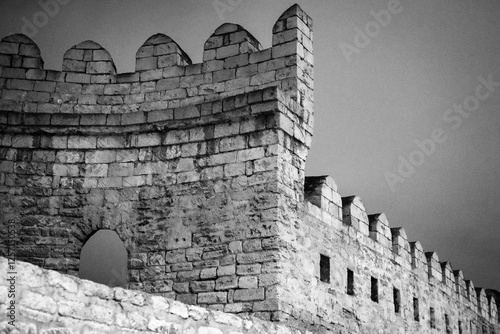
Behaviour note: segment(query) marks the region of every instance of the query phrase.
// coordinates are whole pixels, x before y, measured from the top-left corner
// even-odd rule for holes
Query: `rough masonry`
[[[136,53],[136,72],[117,74],[110,53],[92,40],[75,45],[64,54],[61,71],[44,70],[38,47],[25,35],[11,35],[0,41],[0,209],[2,229],[14,224],[19,239],[15,249],[15,259],[77,277],[80,253],[85,242],[101,228],[116,231],[128,252],[128,288],[219,311],[284,323],[290,328],[328,333],[500,333],[496,292],[476,287],[433,252],[424,252],[419,242],[409,242],[404,229],[390,227],[384,214],[367,214],[359,197],[341,197],[332,177],[305,177],[305,163],[313,131],[313,70],[312,19],[295,4],[281,15],[272,29],[272,48],[262,49],[259,42],[241,26],[230,24],[221,25],[205,43],[202,63],[194,64],[174,40],[161,33],[150,37]],[[56,301],[50,313],[42,301],[22,316],[37,322],[42,332],[45,312],[64,318],[64,302]],[[112,333],[123,315],[114,305],[108,319],[99,322]],[[50,286],[52,298],[63,298],[57,287]],[[8,258],[9,246],[3,240],[0,254]],[[112,294],[133,292],[106,292],[105,300],[118,300]],[[82,312],[69,317],[88,322]],[[24,294],[34,293],[35,286],[27,285]],[[53,275],[48,271],[32,270],[42,276]],[[71,293],[89,295],[83,287]],[[88,284],[71,277],[77,287]],[[62,326],[72,327],[72,321],[61,320]],[[196,327],[192,332],[211,333]],[[89,296],[86,307],[93,307]]]

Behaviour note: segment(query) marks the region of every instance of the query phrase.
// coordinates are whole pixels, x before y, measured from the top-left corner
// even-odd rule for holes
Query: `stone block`
[[[82,86],[82,94],[99,95],[105,94],[104,93],[104,85],[100,84],[87,84]]]
[[[237,301],[249,301],[264,300],[265,296],[265,289],[261,287],[260,288],[252,289],[238,289],[234,291],[234,300]]]
[[[214,72],[212,77],[213,79],[214,84],[215,83],[223,81],[226,81],[231,79],[235,79],[236,75],[236,70],[234,69],[224,69],[226,70],[221,70]]]
[[[12,56],[3,54],[0,54],[0,66],[5,67],[11,67],[12,65]]]
[[[34,146],[34,137],[30,135],[14,135],[12,138],[11,143],[12,147],[17,148],[33,148]]]
[[[85,166],[84,175],[87,177],[96,177],[103,178],[107,176],[108,172],[108,165],[106,164],[90,164]]]
[[[56,92],[67,94],[81,94],[82,90],[82,86],[81,84],[73,83],[63,83],[61,82],[56,84]]]
[[[215,287],[215,281],[211,280],[207,280],[209,281],[198,281],[190,282],[190,291],[195,292],[193,293],[205,292],[214,291]]]
[[[28,93],[25,91],[20,90],[16,90],[4,89],[2,92],[2,99],[8,100],[23,101],[27,99]]]
[[[257,74],[251,77],[250,81],[250,85],[255,86],[257,86],[267,84],[275,81],[276,79],[276,73],[275,71],[271,71],[265,73]]]
[[[65,72],[74,72],[85,73],[87,63],[83,61],[77,60],[68,59],[64,59],[63,61],[63,65],[62,70]]]
[[[49,93],[37,92],[28,92],[28,95],[27,100],[33,102],[40,102],[45,103],[50,101],[50,95]],[[34,104],[33,107],[36,108],[36,104]]]
[[[260,264],[248,264],[246,265],[238,265],[237,268],[237,275],[243,276],[244,275],[256,275],[260,274],[262,269],[262,265]]]
[[[56,154],[55,161],[56,163],[69,164],[79,163],[84,161],[84,153],[79,151],[75,151],[63,150],[62,151],[58,151]]]
[[[7,86],[11,89],[20,90],[24,90],[29,91],[33,90],[35,81],[30,80],[16,79],[12,79],[7,81]]]
[[[19,48],[20,44],[18,43],[11,43],[2,41],[1,43],[0,41],[0,53],[5,54],[19,54]]]
[[[123,98],[122,96],[118,96],[113,95],[109,96],[100,96],[98,99],[98,104],[115,105],[119,104],[123,104]]]
[[[267,50],[257,51],[259,52],[250,53],[249,58],[249,64],[260,63],[271,59],[272,55],[272,49],[265,49]]]
[[[164,90],[168,90],[175,89],[180,87],[180,78],[178,77],[174,77],[172,78],[162,79],[157,82],[157,84],[156,89],[159,91]]]
[[[108,84],[104,86],[104,94],[107,95],[122,95],[129,94],[131,89],[131,85],[127,83],[123,83],[119,84]]]
[[[132,163],[114,163],[109,166],[108,172],[109,176],[133,176],[134,168],[134,164]]]
[[[242,78],[238,78],[226,81],[225,84],[225,91],[230,91],[235,90],[244,89],[250,85],[250,79],[246,77]]]
[[[126,142],[125,137],[119,136],[106,136],[104,137],[98,137],[97,140],[97,148],[124,148],[126,144]]]
[[[219,143],[219,152],[223,153],[223,152],[246,149],[247,143],[247,138],[244,136],[236,136],[234,137],[226,137],[221,139]]]
[[[172,130],[167,132],[165,139],[163,142],[163,145],[170,145],[174,144],[185,143],[189,141],[189,133],[188,131],[176,130]]]
[[[207,167],[202,170],[200,177],[201,180],[215,180],[223,178],[224,175],[223,166],[216,166],[214,167]]]
[[[243,277],[239,277],[238,282],[238,288],[243,289],[253,289],[257,288],[259,284],[259,280],[258,277],[254,276],[245,276]]]
[[[246,163],[235,163],[233,164],[229,164],[225,166],[224,167],[224,175],[226,178],[231,177],[243,175],[245,175],[246,169]]]
[[[123,187],[138,187],[142,186],[146,184],[146,177],[142,176],[131,176],[127,177],[123,177]]]
[[[258,172],[269,171],[277,170],[278,166],[278,162],[277,157],[269,157],[260,159],[254,161],[254,172]]]
[[[97,188],[122,188],[123,186],[123,178],[121,177],[99,177],[97,180]]]
[[[68,73],[66,76],[66,82],[77,83],[85,83],[89,84],[91,81],[91,77],[89,74],[79,73]]]
[[[48,70],[46,72],[46,79],[49,81],[60,82],[64,82],[65,76],[66,74],[62,72],[58,71]]]
[[[97,139],[96,137],[84,136],[69,136],[68,141],[68,148],[71,149],[95,149],[97,144]]]
[[[45,80],[47,75],[47,71],[40,69],[30,69],[26,71],[26,79],[35,80]]]
[[[85,163],[91,164],[100,163],[108,163],[115,162],[116,160],[116,155],[115,151],[111,150],[100,150],[96,151],[89,151],[85,153]]]
[[[3,173],[13,173],[14,171],[14,163],[11,161],[4,161],[0,162],[0,172]]]
[[[139,155],[139,151],[136,149],[129,149],[125,150],[122,150],[116,151],[116,161],[119,162],[134,162],[138,160]]]
[[[263,147],[257,147],[259,148],[255,148],[243,150],[237,152],[237,161],[239,162],[243,162],[251,160],[255,160],[262,159],[265,155],[265,151]]]
[[[91,74],[114,74],[115,72],[114,64],[110,61],[92,61],[94,62],[90,62],[86,63],[86,68],[85,72]]]
[[[233,289],[238,287],[238,277],[233,275],[234,276],[224,276],[217,279],[215,289],[218,290],[222,290]]]
[[[174,113],[174,119],[184,119],[200,117],[200,113],[199,109],[195,106],[187,106],[185,107],[175,108]]]
[[[218,48],[216,52],[216,59],[223,59],[234,56],[239,54],[239,45],[237,44],[233,44],[235,45],[231,45]]]
[[[216,278],[217,276],[217,272],[218,268],[203,268],[205,269],[201,269],[200,276],[201,279],[207,279]]]
[[[262,244],[261,239],[253,239],[243,242],[243,252],[251,252],[258,251],[262,250]]]
[[[233,123],[228,123],[216,124],[214,130],[214,138],[216,138],[230,136],[239,134],[239,123],[235,122]]]

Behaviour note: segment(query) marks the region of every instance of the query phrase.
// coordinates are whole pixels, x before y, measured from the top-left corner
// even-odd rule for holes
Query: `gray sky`
[[[419,240],[427,251],[437,251],[441,261],[450,261],[454,269],[463,269],[466,279],[472,279],[476,286],[500,290],[500,203],[500,85],[494,82],[500,82],[500,2],[491,0],[466,1],[462,0],[400,0],[399,5],[393,0],[322,0],[298,2],[314,20],[315,90],[315,133],[307,164],[307,175],[333,175],[342,196],[355,194],[361,197],[369,213],[385,212],[392,227],[404,226],[410,240]],[[16,0],[0,0],[0,37],[17,32],[38,20],[39,28],[27,30],[41,49],[46,68],[60,70],[64,52],[72,46],[88,39],[98,42],[112,54],[119,73],[133,71],[136,51],[149,36],[161,32],[173,38],[196,63],[201,61],[204,41],[225,21],[240,24],[253,34],[265,48],[271,47],[271,29],[280,14],[295,2],[282,0],[155,0],[131,1],[66,0],[51,16],[39,14],[43,10],[38,1]],[[379,16],[380,24],[375,18],[383,9],[391,15]]]

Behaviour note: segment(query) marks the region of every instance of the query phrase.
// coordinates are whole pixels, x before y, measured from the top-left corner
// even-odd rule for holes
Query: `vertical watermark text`
[[[7,236],[6,240],[7,252],[7,268],[6,277],[8,290],[7,293],[7,307],[6,311],[9,325],[15,326],[16,316],[16,282],[17,278],[16,263],[16,255],[17,234],[15,222],[14,220],[9,220],[7,226]]]

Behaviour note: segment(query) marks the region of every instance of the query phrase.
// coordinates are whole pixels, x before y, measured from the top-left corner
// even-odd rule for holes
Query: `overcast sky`
[[[450,261],[454,269],[463,269],[466,279],[472,279],[475,285],[500,290],[500,83],[500,2],[491,0],[466,1],[448,0],[391,1],[385,0],[303,0],[298,3],[314,20],[315,89],[315,133],[307,164],[307,175],[333,175],[342,196],[357,195],[361,197],[369,213],[385,212],[392,227],[404,226],[410,240],[419,240],[426,251],[437,251],[441,261]],[[25,30],[40,47],[46,68],[61,70],[63,52],[87,38],[98,42],[112,54],[119,73],[134,71],[135,52],[149,36],[161,32],[173,38],[196,63],[201,61],[204,42],[218,26],[225,22],[239,23],[253,34],[265,48],[271,47],[271,29],[279,15],[295,2],[282,0],[148,0],[138,1],[58,0],[67,3],[57,8],[47,8],[51,15],[44,15],[39,1],[17,0],[0,0],[0,37]]]

